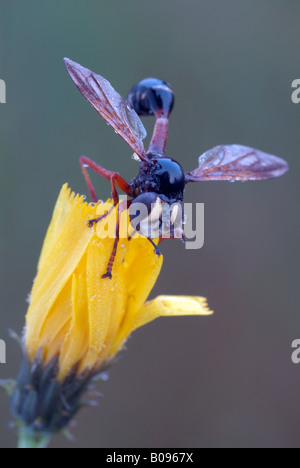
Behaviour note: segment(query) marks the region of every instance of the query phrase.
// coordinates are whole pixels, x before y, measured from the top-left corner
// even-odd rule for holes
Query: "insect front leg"
[[[112,189],[112,197],[114,202],[114,206],[117,206],[119,199],[117,191],[117,187],[123,191],[128,195],[130,195],[130,187],[128,183],[121,177],[119,173],[112,171],[107,170],[90,159],[84,156],[80,157],[80,165],[93,201],[96,203],[99,201],[89,175],[86,168],[89,168],[107,180],[110,180]],[[113,208],[104,215],[95,219],[89,220],[89,227],[93,227],[93,225],[101,221],[108,216],[111,212]]]
[[[80,161],[81,168],[84,176],[93,201],[96,203],[99,201],[89,175],[87,171],[87,167],[91,169],[99,175],[107,180],[111,181],[112,191],[112,196],[114,200],[115,206],[118,202],[118,196],[116,188],[117,187],[128,195],[130,196],[130,187],[128,183],[121,177],[119,173],[112,171],[107,170],[90,159],[85,156],[81,156]]]
[[[109,215],[110,215],[115,207],[115,205],[113,205],[105,214],[100,216],[100,217],[93,219],[89,220],[88,225],[89,228],[91,228],[96,224],[103,220]]]
[[[81,156],[80,159],[80,163],[81,169],[88,187],[89,191],[94,202],[96,203],[98,202],[98,198],[96,194],[95,190],[89,175],[86,168],[89,167],[90,167],[87,161],[89,161],[89,159],[84,156]]]

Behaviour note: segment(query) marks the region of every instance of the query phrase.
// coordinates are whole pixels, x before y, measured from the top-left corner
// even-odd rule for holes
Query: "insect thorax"
[[[148,192],[153,192],[164,196],[171,201],[183,201],[183,193],[185,186],[185,175],[183,170],[179,163],[169,158],[159,158],[153,157],[149,162],[141,164],[140,168],[139,175],[132,180],[130,184],[133,198],[134,198],[143,193]]]

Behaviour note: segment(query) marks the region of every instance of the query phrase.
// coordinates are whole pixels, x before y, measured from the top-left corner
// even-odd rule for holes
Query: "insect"
[[[119,95],[105,78],[66,58],[64,61],[68,72],[75,85],[87,100],[106,121],[130,146],[140,163],[139,175],[128,183],[116,172],[106,170],[84,155],[79,160],[93,201],[97,203],[98,199],[87,170],[89,168],[111,182],[114,205],[119,203],[117,188],[126,193],[130,199],[121,206],[120,202],[113,249],[104,278],[112,278],[113,265],[119,239],[119,227],[120,211],[127,209],[138,203],[146,206],[149,219],[154,213],[161,226],[165,207],[172,207],[171,219],[175,220],[178,210],[182,206],[185,187],[188,183],[206,181],[237,181],[264,180],[278,177],[287,172],[288,166],[285,161],[277,157],[252,148],[239,145],[219,145],[199,157],[197,169],[186,173],[179,163],[165,155],[168,131],[169,117],[174,105],[174,94],[169,84],[157,78],[147,78],[137,83],[129,93],[126,100]],[[147,152],[144,147],[143,142],[147,134],[139,116],[153,115],[156,119],[152,138]],[[159,255],[159,250],[147,233],[142,231],[154,247]],[[89,222],[90,227],[102,220],[103,216]],[[171,237],[178,237],[178,233],[171,232]],[[183,229],[179,235],[184,240]]]

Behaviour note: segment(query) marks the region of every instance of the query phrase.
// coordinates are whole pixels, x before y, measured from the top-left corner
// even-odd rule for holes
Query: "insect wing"
[[[106,79],[101,76],[94,73],[90,70],[66,58],[64,61],[68,72],[75,85],[87,100],[106,121],[127,143],[142,160],[147,160],[145,153],[144,146],[142,141],[147,135],[146,131],[140,119],[136,113],[129,105],[114,89]]]
[[[239,145],[221,145],[209,150],[199,157],[199,167],[195,170],[186,174],[186,182],[209,181],[239,181],[262,180],[275,178],[281,176],[287,172],[289,168],[287,163],[282,159],[255,149]]]

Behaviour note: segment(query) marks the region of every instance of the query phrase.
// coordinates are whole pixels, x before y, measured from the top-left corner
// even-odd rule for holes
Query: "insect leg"
[[[154,248],[154,250],[156,254],[159,258],[161,255],[161,253],[158,247],[151,238],[147,238],[147,239],[151,244]]]
[[[155,253],[160,257],[161,255],[161,253],[158,247],[154,242],[152,239],[147,237],[146,239],[149,241],[154,248]],[[137,232],[135,229],[130,235],[128,238],[128,241],[131,241],[132,240],[134,236]]]
[[[93,200],[96,204],[98,202],[98,198],[97,196],[93,185],[86,169],[88,165],[85,161],[86,161],[87,158],[85,156],[81,156],[80,159],[80,165],[90,193]]]
[[[128,195],[130,195],[130,187],[128,183],[121,177],[119,173],[112,171],[107,170],[90,159],[84,156],[81,156],[80,161],[81,168],[84,176],[93,201],[97,204],[98,198],[90,178],[87,172],[87,167],[91,169],[99,175],[107,180],[111,181],[112,189],[112,195],[114,200],[115,206],[118,202],[118,196],[116,186]]]
[[[88,225],[91,228],[96,224],[106,218],[107,216],[111,214],[111,213],[115,207],[115,205],[113,205],[105,214],[97,218],[89,220]]]
[[[129,201],[124,201],[119,204],[118,211],[116,226],[115,232],[115,236],[113,249],[109,260],[106,273],[102,276],[103,279],[108,278],[112,279],[112,270],[114,261],[116,256],[119,239],[120,231],[120,219],[122,212],[126,210],[129,206],[131,202]]]
[[[132,240],[134,236],[137,232],[135,229],[129,236],[128,239],[128,241],[131,241]]]

